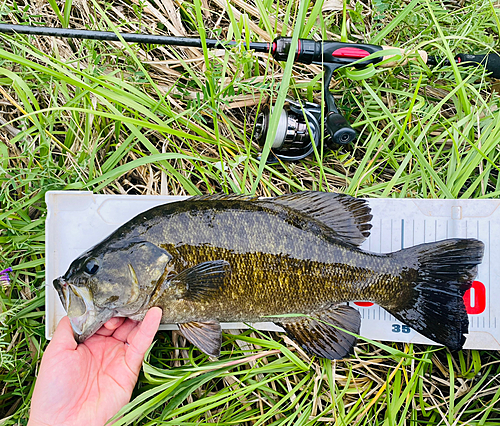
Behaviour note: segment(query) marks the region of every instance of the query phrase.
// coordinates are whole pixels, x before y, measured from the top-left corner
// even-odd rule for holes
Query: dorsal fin
[[[285,195],[262,201],[270,201],[275,204],[289,207],[313,218],[323,223],[334,231],[337,237],[341,238],[345,241],[358,246],[362,244],[370,234],[371,224],[369,223],[372,219],[371,210],[366,201],[367,200],[357,198],[344,194],[308,191]]]
[[[232,194],[219,193],[215,194],[197,195],[190,197],[187,201],[213,201],[230,200],[249,201],[253,201],[259,199],[255,195],[241,194]]]

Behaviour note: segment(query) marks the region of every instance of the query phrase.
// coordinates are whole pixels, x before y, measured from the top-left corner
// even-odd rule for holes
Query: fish
[[[76,341],[84,342],[112,317],[126,317],[141,321],[150,307],[158,306],[163,309],[162,323],[176,323],[182,334],[205,354],[218,357],[221,350],[221,322],[275,322],[307,352],[327,359],[342,359],[352,353],[360,331],[361,315],[349,302],[368,301],[378,304],[400,321],[435,342],[455,351],[463,348],[469,324],[463,296],[471,286],[483,257],[484,243],[474,238],[456,238],[421,244],[390,253],[372,253],[359,248],[370,234],[372,214],[367,200],[338,193],[306,191],[269,198],[222,194],[198,196],[154,207],[137,215],[73,261],[64,275],[54,280],[53,284],[70,319]]]

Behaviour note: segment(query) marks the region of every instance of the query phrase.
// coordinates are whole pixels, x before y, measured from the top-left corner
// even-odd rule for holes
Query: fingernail
[[[110,327],[114,327],[120,322],[120,318],[117,318],[115,317],[108,320],[106,324],[107,328]]]

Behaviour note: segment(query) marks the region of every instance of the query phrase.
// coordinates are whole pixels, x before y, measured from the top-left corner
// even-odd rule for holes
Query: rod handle
[[[500,55],[493,53],[488,54],[479,55],[467,54],[458,54],[455,58],[457,62],[464,65],[469,65],[466,63],[480,64],[484,66],[487,71],[491,72],[490,77],[496,78],[500,78]]]
[[[416,61],[419,59],[415,56],[413,57],[408,57],[403,61],[397,60],[383,63],[381,66],[386,67],[393,67],[397,65],[400,66],[406,65],[409,62]],[[400,52],[397,55],[403,57],[408,54],[408,51],[403,49],[389,46],[382,46],[383,50],[392,50],[396,49]],[[428,53],[422,50],[418,50],[416,53],[426,64],[428,59]],[[383,57],[383,61],[388,60],[396,56],[395,54],[391,54]]]

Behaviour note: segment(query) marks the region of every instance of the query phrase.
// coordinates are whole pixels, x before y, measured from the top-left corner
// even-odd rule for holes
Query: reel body
[[[344,65],[336,63],[312,62],[323,66],[325,70],[323,87],[326,107],[324,115],[325,138],[321,138],[321,124],[322,109],[320,104],[308,102],[302,103],[287,98],[285,106],[282,110],[278,127],[272,146],[272,156],[268,159],[267,163],[274,163],[278,160],[285,161],[299,161],[314,152],[314,145],[319,149],[319,143],[323,139],[327,147],[332,148],[335,144],[347,145],[356,139],[357,135],[348,122],[340,113],[336,107],[334,98],[329,89],[330,82],[334,71]],[[270,109],[266,106],[258,116],[255,124],[254,137],[258,144],[263,148],[269,127]]]
[[[314,152],[314,145],[319,151],[322,138],[321,117],[322,110],[319,104],[308,102],[302,104],[291,99],[287,99],[284,108],[282,109],[275,137],[271,147],[272,153],[268,159],[268,163],[275,163],[278,159],[282,161],[297,161],[306,157]],[[335,111],[329,111],[325,118],[325,134],[324,141],[327,147],[331,148],[335,145],[348,145],[358,136],[345,119],[335,107]],[[256,119],[254,134],[254,140],[263,148],[269,127],[271,109],[266,105]]]
[[[319,122],[321,114],[321,110],[318,104],[306,102],[302,107],[300,103],[287,98],[284,108],[282,109],[275,137],[271,147],[274,157],[268,158],[268,162],[276,162],[277,157],[283,161],[296,161],[302,159],[314,152],[313,144],[319,148],[321,127]],[[255,126],[254,138],[262,148],[264,145],[269,127],[269,123],[271,112],[269,106],[265,106],[262,112],[258,115]]]

